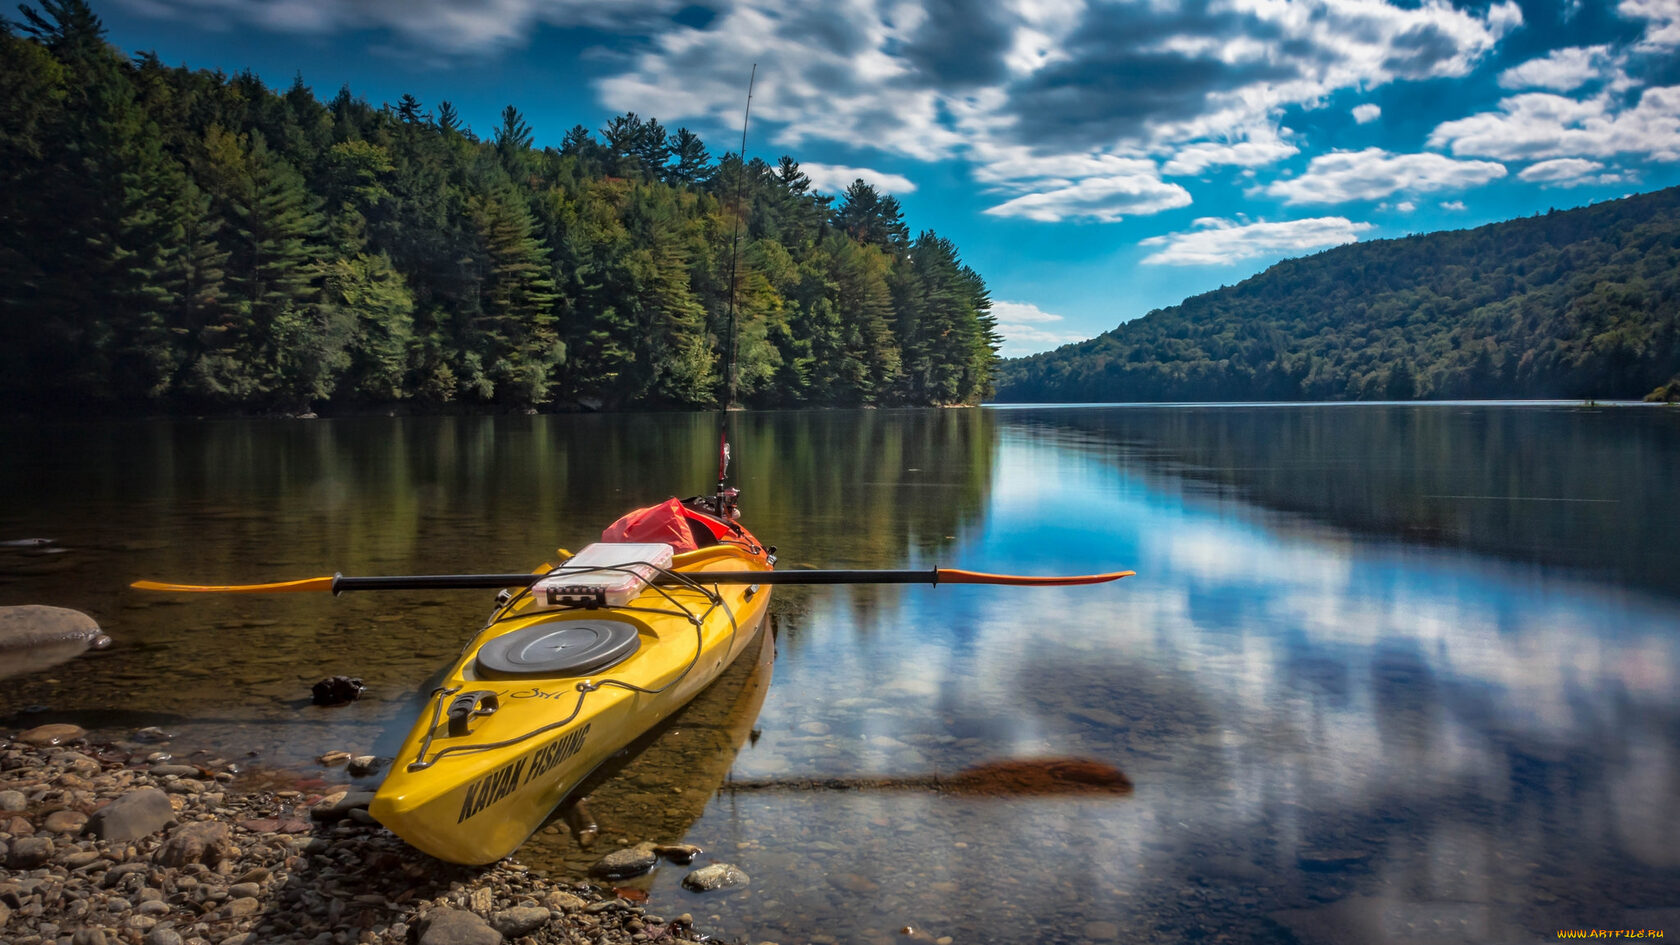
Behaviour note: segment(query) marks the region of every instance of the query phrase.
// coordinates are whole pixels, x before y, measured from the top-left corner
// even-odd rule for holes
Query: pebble
[[[594,864],[589,871],[591,875],[608,879],[624,879],[644,874],[653,868],[658,862],[658,857],[654,850],[656,845],[650,842],[618,850],[605,856]]]
[[[80,832],[89,820],[88,815],[76,810],[60,810],[52,813],[45,818],[42,825],[49,832],[73,834]]]
[[[32,870],[47,862],[53,855],[55,846],[50,838],[40,837],[24,837],[13,839],[10,843],[10,851],[6,862],[8,867],[14,870]]]
[[[518,938],[533,933],[547,924],[551,917],[548,909],[534,906],[521,906],[497,911],[489,917],[489,925],[506,938]]]
[[[54,746],[81,738],[86,734],[85,729],[73,724],[57,723],[38,726],[18,735],[17,740],[27,745],[38,747]]]
[[[474,913],[451,909],[441,909],[431,915],[419,940],[419,945],[500,945],[504,937],[489,925],[484,919]]]
[[[686,875],[682,881],[682,885],[691,891],[704,892],[747,885],[750,881],[747,874],[734,865],[725,863],[716,863],[697,869]]]

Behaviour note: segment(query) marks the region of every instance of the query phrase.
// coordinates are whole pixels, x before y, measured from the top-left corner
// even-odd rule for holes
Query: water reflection
[[[778,661],[761,709],[725,708],[724,718],[758,717],[756,741],[725,725],[638,775],[638,754],[594,792],[606,841],[686,838],[754,877],[746,890],[701,896],[680,889],[681,869],[647,879],[655,912],[689,912],[723,934],[756,940],[902,942],[904,926],[965,941],[1528,941],[1569,928],[1680,928],[1680,561],[1669,533],[1680,514],[1668,474],[1680,457],[1680,412],[1516,407],[1356,407],[813,412],[742,416],[735,433],[751,522],[791,566],[923,567],[934,564],[1051,574],[1135,566],[1139,576],[1112,586],[1027,591],[985,587],[777,588]],[[407,725],[413,692],[483,616],[485,600],[440,594],[401,598],[145,600],[117,588],[133,575],[202,580],[402,571],[509,570],[588,538],[618,511],[707,473],[715,434],[707,416],[413,420],[92,428],[88,436],[0,431],[13,462],[0,473],[0,494],[31,497],[0,509],[0,538],[52,535],[75,553],[0,567],[0,598],[75,606],[99,617],[118,645],[19,684],[0,713],[33,703],[121,727],[160,717],[200,738],[284,758],[370,744]],[[1085,757],[1126,772],[1130,796],[993,799],[923,791],[668,791],[678,770],[750,782],[874,777],[902,783],[998,760]],[[301,708],[312,680],[342,670],[367,678],[372,692],[345,711]],[[573,868],[589,860],[558,832],[531,851]]]

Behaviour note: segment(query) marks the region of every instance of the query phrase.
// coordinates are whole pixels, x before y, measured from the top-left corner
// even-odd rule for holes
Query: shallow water
[[[789,567],[962,567],[1047,574],[1134,567],[1139,576],[1101,587],[1028,590],[982,587],[777,588],[773,666],[742,666],[592,787],[590,804],[603,838],[586,852],[558,825],[521,850],[524,862],[575,871],[620,841],[688,839],[753,876],[746,891],[691,895],[672,865],[636,882],[664,915],[687,911],[715,930],[748,940],[902,942],[905,927],[962,941],[1533,941],[1570,928],[1680,928],[1680,513],[1680,410],[1518,405],[1029,408],[748,414],[735,421],[746,520]],[[0,704],[7,725],[69,719],[118,736],[152,723],[228,757],[308,774],[326,749],[391,753],[410,721],[421,689],[488,612],[479,592],[203,598],[148,597],[123,586],[138,577],[213,583],[343,574],[519,570],[583,542],[627,507],[706,487],[715,435],[711,416],[668,415],[14,426],[0,430],[0,539],[55,538],[52,547],[0,551],[0,602],[73,606],[95,615],[116,643],[45,673],[11,680]],[[1075,756],[1119,767],[1135,785],[1130,796],[993,798],[907,788],[817,789],[813,783],[865,775],[899,783],[1000,759]],[[369,693],[340,710],[309,706],[309,684],[334,672],[364,677]],[[733,790],[730,783],[769,780],[787,788]]]

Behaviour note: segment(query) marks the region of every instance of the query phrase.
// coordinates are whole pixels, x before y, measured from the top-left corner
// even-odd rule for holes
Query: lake
[[[636,881],[663,915],[685,912],[730,939],[856,943],[923,941],[1517,942],[1556,939],[1559,929],[1680,929],[1680,408],[1554,404],[1023,407],[738,414],[733,436],[745,523],[780,551],[781,568],[955,567],[1053,575],[1134,568],[1138,576],[1099,587],[780,587],[774,592],[772,647],[736,667],[659,733],[603,771],[589,794],[602,839],[588,851],[556,824],[517,854],[534,868],[577,872],[621,842],[688,840],[749,873],[752,885],[735,893],[688,894],[674,865]],[[321,575],[517,571],[587,543],[625,509],[712,486],[715,416],[640,414],[7,425],[0,427],[0,539],[53,538],[53,545],[0,551],[0,602],[69,605],[96,616],[113,647],[4,685],[0,726],[71,720],[117,740],[148,724],[272,778],[344,780],[314,760],[327,750],[392,754],[430,680],[490,611],[482,591],[185,598],[128,591],[131,579],[239,583]],[[1135,786],[1128,796],[988,796],[916,787],[983,762],[1076,757],[1119,767]],[[310,684],[333,673],[363,678],[362,700],[336,710],[310,706]]]

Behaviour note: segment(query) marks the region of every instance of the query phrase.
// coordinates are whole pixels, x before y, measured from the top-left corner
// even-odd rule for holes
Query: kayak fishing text
[[[468,787],[457,822],[461,823],[512,793],[515,789],[534,780],[577,753],[585,742],[591,726],[586,723],[582,728],[502,767],[479,779]]]

